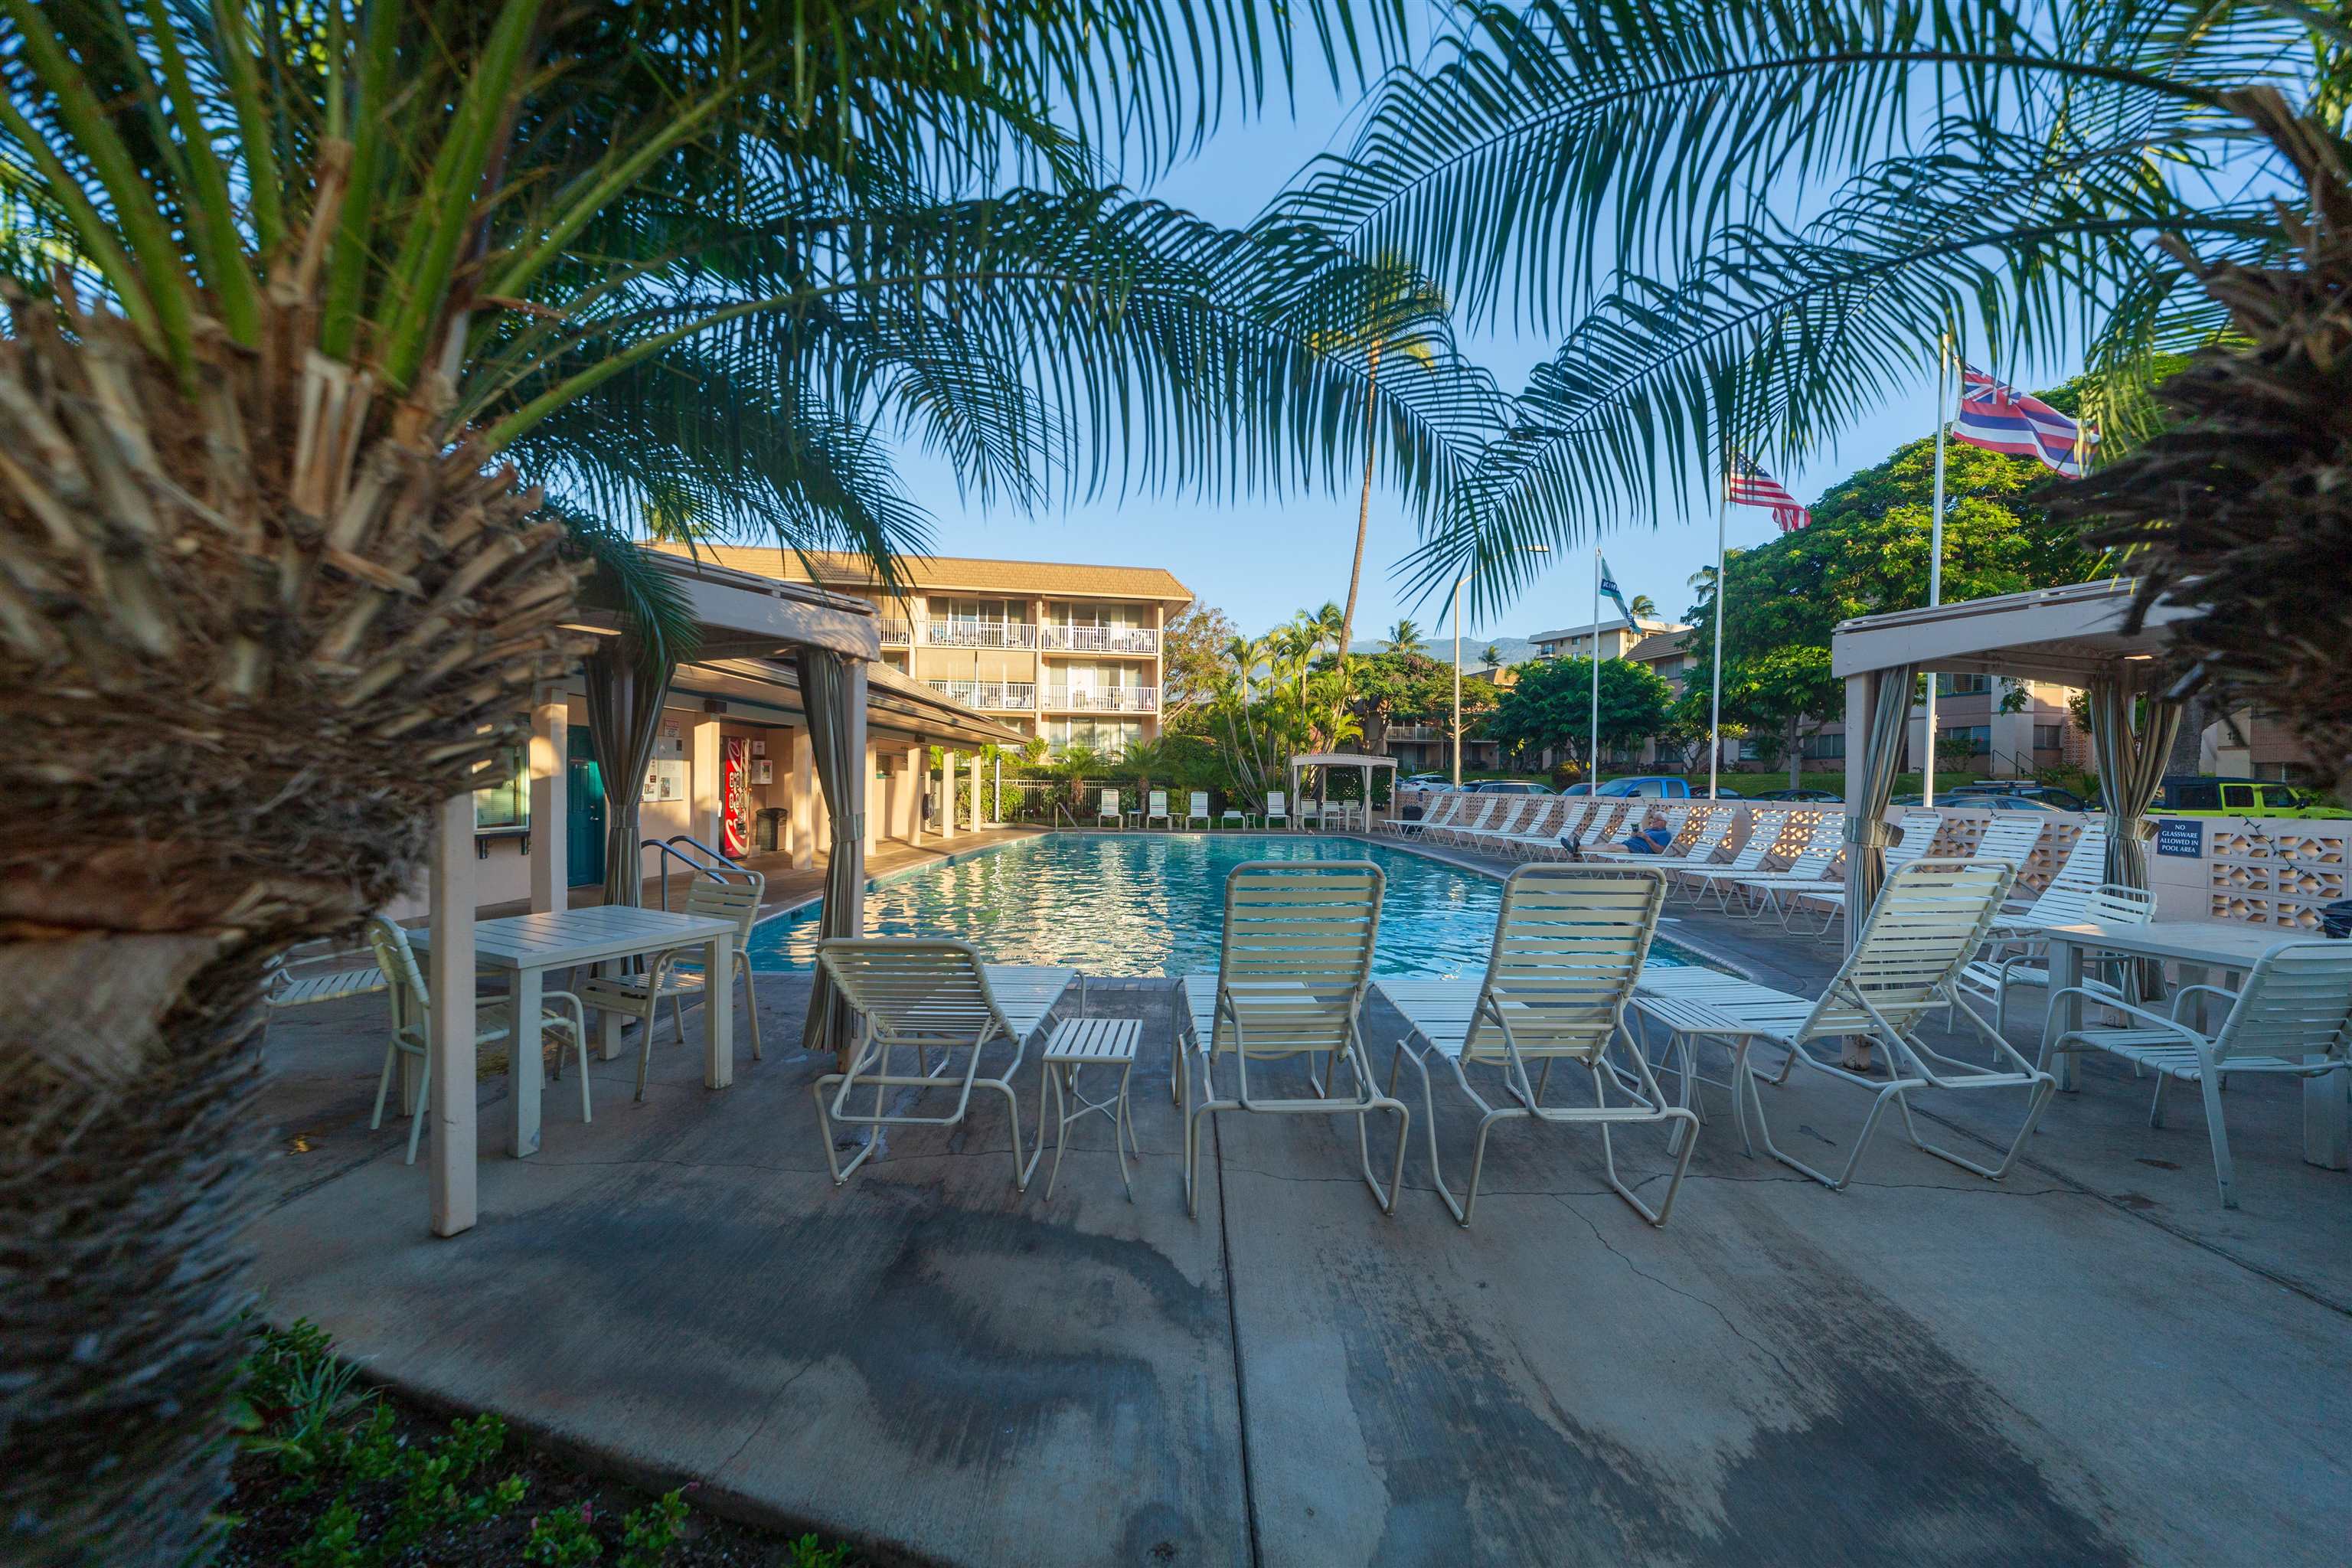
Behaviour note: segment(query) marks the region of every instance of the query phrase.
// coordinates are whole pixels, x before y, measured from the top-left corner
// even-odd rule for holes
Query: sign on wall
[[[685,761],[656,758],[650,763],[641,798],[644,803],[684,802],[688,796],[688,765]]]
[[[2157,823],[2156,849],[2159,856],[2184,858],[2202,858],[2204,822],[2192,818],[2159,818]]]

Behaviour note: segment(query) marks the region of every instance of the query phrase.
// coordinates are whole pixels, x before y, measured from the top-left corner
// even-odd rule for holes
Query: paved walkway
[[[2250,1082],[2229,1092],[2244,1209],[2218,1208],[2200,1120],[2147,1129],[2144,1084],[2099,1067],[2052,1111],[2028,1167],[1996,1186],[1883,1139],[1853,1191],[1834,1194],[1739,1152],[1719,1094],[1671,1228],[1654,1232],[1602,1186],[1591,1141],[1498,1132],[1475,1230],[1461,1231],[1435,1201],[1416,1148],[1398,1214],[1383,1218],[1354,1176],[1353,1136],[1334,1126],[1227,1115],[1213,1133],[1200,1220],[1184,1217],[1167,1073],[1173,1000],[1162,983],[1093,986],[1089,1008],[1145,1020],[1136,1203],[1124,1201],[1101,1119],[1088,1119],[1053,1200],[1012,1190],[1006,1120],[992,1106],[951,1135],[900,1131],[845,1191],[826,1179],[807,1086],[822,1065],[793,1050],[805,979],[765,984],[767,1055],[723,1095],[701,1089],[696,1050],[660,1043],[646,1104],[630,1103],[631,1060],[598,1065],[593,1125],[552,1090],[544,1152],[527,1163],[485,1154],[479,1228],[452,1242],[425,1236],[423,1172],[401,1164],[396,1129],[364,1130],[381,1037],[364,1004],[278,1027],[269,1110],[288,1130],[275,1205],[251,1234],[270,1312],[320,1321],[377,1374],[453,1405],[488,1409],[646,1479],[695,1479],[717,1507],[853,1537],[878,1553],[961,1564],[2147,1563],[2341,1564],[2352,1493],[2352,1178],[2300,1163],[2294,1089]],[[1828,952],[1717,920],[1685,920],[1668,932],[1780,983],[1820,982]],[[1839,1146],[1860,1121],[1861,1096],[1804,1079],[1775,1093],[1777,1125],[1798,1140]],[[1444,1146],[1467,1150],[1469,1117],[1441,1099]],[[1622,1140],[1638,1180],[1664,1171],[1660,1147]],[[1402,1021],[1376,1007],[1370,1035],[1383,1068]],[[1997,1131],[2010,1106],[1956,1118]]]

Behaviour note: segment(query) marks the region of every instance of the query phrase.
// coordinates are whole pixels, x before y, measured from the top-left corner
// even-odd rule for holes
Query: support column
[[[870,860],[875,854],[885,798],[881,782],[877,775],[878,754],[869,741],[859,747],[863,759],[866,807],[861,842],[863,853]]]
[[[868,666],[859,660],[847,665],[842,726],[848,752],[865,758],[869,795],[873,756],[867,738]],[[855,889],[857,908],[841,928],[852,935],[865,935],[865,892],[866,869],[873,849],[873,817],[869,809],[856,860],[846,871],[846,885]]]
[[[919,847],[923,841],[923,795],[928,780],[928,748],[919,743],[908,749],[904,772],[906,838],[910,846]]]
[[[1874,683],[1867,673],[1848,676],[1845,680],[1845,812],[1849,818],[1844,877],[1847,917],[1844,922],[1847,947],[1851,947],[1867,911],[1859,900],[1859,852],[1857,825],[1852,819],[1859,816],[1873,760],[1869,757],[1873,731]],[[1750,809],[1750,831],[1760,831],[1764,818]]]
[[[714,849],[723,849],[723,797],[719,719],[715,716],[706,716],[694,723],[691,738],[690,834]]]
[[[813,867],[814,848],[824,837],[828,826],[825,805],[814,781],[813,742],[808,730],[793,731],[790,743],[791,840],[792,868],[805,870]]]
[[[940,836],[943,840],[952,840],[957,834],[954,795],[957,785],[957,768],[958,753],[951,749],[942,753],[942,764],[940,770],[941,812]]]
[[[534,913],[563,910],[568,908],[568,713],[561,692],[546,694],[534,707],[529,761],[530,804],[531,909]]]
[[[478,1219],[477,1165],[478,1153],[473,800],[469,793],[446,799],[440,809],[428,896],[431,941],[425,968],[430,1002],[428,1025],[436,1057],[426,1096],[429,1218],[433,1234],[449,1237],[474,1227]]]
[[[983,809],[982,795],[982,756],[975,752],[970,759],[971,804],[969,820],[971,832],[977,834],[982,831],[986,818]]]

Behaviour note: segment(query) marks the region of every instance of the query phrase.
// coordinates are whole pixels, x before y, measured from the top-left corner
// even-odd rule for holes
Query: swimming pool
[[[1236,864],[1263,859],[1371,859],[1387,877],[1374,970],[1380,977],[1476,975],[1484,973],[1502,885],[1493,878],[1405,851],[1358,840],[1273,835],[1055,833],[884,878],[867,895],[868,935],[951,935],[971,942],[988,963],[1069,964],[1094,974],[1175,975],[1217,966],[1225,876]],[[820,929],[815,904],[755,926],[749,946],[755,969],[811,969]],[[1696,961],[1659,940],[1649,962],[1671,965]]]

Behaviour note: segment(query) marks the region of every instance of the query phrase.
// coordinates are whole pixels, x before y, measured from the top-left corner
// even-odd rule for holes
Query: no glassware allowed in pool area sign
[[[2161,856],[2186,858],[2201,858],[2203,851],[2203,822],[2192,819],[2159,820],[2157,828],[2156,852]]]

